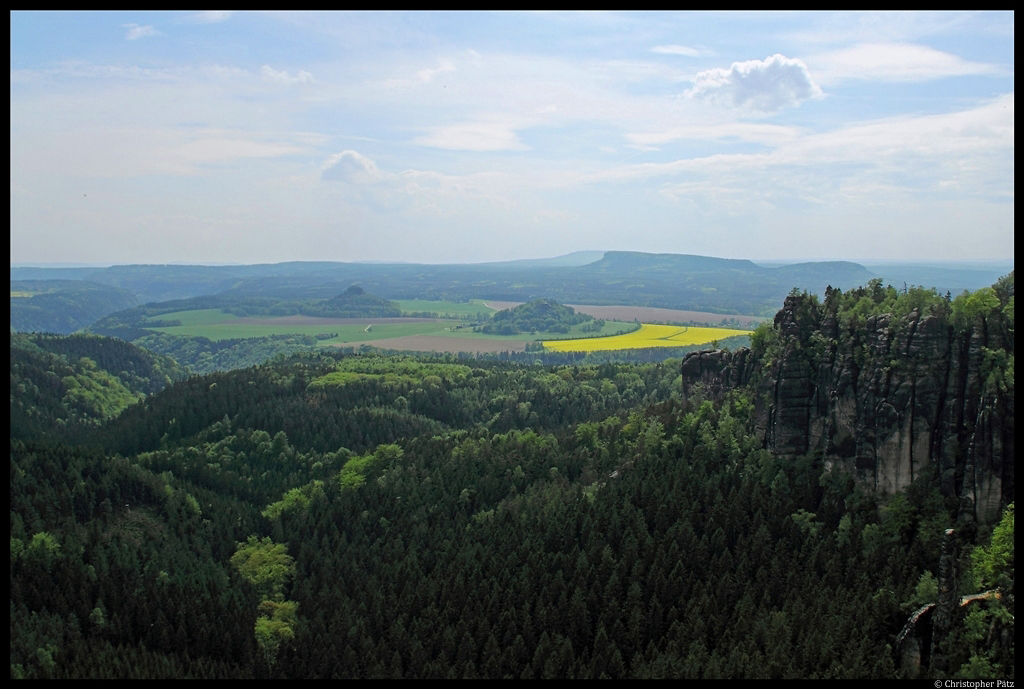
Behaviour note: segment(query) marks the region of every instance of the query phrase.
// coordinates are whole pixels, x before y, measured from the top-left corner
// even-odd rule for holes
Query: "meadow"
[[[300,316],[245,318],[216,309],[203,309],[160,314],[149,319],[161,323],[177,322],[181,324],[152,327],[152,331],[188,337],[203,337],[215,341],[283,335],[332,336],[321,339],[319,344],[326,346],[366,343],[381,347],[405,348],[456,351],[490,351],[507,347],[520,352],[530,341],[542,341],[546,350],[562,352],[574,351],[583,352],[699,345],[731,337],[750,335],[750,331],[724,328],[643,324],[608,320],[600,331],[583,333],[577,325],[567,333],[542,332],[501,335],[474,332],[466,321],[435,318],[335,319]],[[423,300],[407,300],[402,303],[403,311],[441,313],[437,310],[452,307],[479,307],[481,303],[434,302]]]
[[[163,325],[149,328],[153,331],[189,337],[204,337],[213,341],[290,334],[315,336],[337,333],[336,337],[321,340],[321,344],[332,345],[383,340],[418,335],[475,340],[490,340],[520,343],[568,335],[551,332],[523,333],[515,335],[497,335],[474,332],[464,321],[428,318],[334,319],[301,316],[245,318],[216,309],[204,309],[165,313],[148,319],[164,323],[178,321],[180,325]],[[608,321],[600,331],[585,334],[592,337],[614,335],[635,328],[636,324]],[[409,300],[402,304],[472,306],[451,302],[432,302],[421,300]],[[583,336],[579,325],[569,331]]]
[[[658,347],[680,347],[710,343],[714,341],[737,336],[749,336],[751,331],[721,328],[643,324],[637,331],[609,337],[568,340],[548,340],[543,342],[544,348],[553,351],[581,351],[585,352]]]
[[[213,341],[232,339],[265,337],[273,335],[302,335],[315,336],[337,333],[336,337],[320,340],[326,345],[360,342],[421,334],[433,334],[458,325],[459,321],[443,321],[435,319],[336,319],[283,317],[279,318],[241,318],[233,314],[224,313],[218,309],[197,310],[165,313],[150,319],[157,321],[180,321],[180,325],[148,328],[156,332],[189,337],[204,337]]]
[[[467,302],[437,301],[414,299],[412,300],[393,300],[398,303],[403,315],[414,313],[435,313],[442,318],[458,318],[480,314],[486,318],[498,310],[485,305],[482,299],[474,299]]]

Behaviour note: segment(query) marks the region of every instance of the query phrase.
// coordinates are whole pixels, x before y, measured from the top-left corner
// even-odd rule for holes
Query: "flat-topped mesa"
[[[782,457],[821,451],[827,469],[850,471],[861,485],[880,497],[898,492],[925,473],[938,480],[943,494],[962,497],[962,517],[989,524],[997,520],[1002,506],[1013,500],[1014,418],[1012,376],[1013,334],[1012,316],[998,309],[973,317],[969,324],[955,327],[948,308],[923,316],[917,308],[902,317],[884,313],[859,319],[839,318],[839,292],[828,290],[824,305],[811,295],[790,295],[774,319],[775,329],[767,343],[755,335],[751,349],[704,351],[687,354],[681,365],[683,396],[719,400],[731,389],[749,385],[754,394],[755,426],[766,448]],[[1000,383],[995,370],[1009,359],[1009,372]]]

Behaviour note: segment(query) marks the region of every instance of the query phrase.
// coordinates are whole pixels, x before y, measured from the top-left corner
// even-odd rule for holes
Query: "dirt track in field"
[[[410,335],[400,337],[340,344],[333,346],[344,347],[357,347],[365,345],[386,349],[411,351],[488,353],[493,352],[511,351],[520,352],[525,351],[527,341],[491,340],[447,337],[430,335]]]
[[[227,324],[246,324],[266,326],[291,325],[313,326],[340,325],[364,325],[405,324],[435,322],[449,322],[444,319],[400,317],[366,318],[329,318],[298,315],[263,318],[246,317],[223,322]]]
[[[717,324],[724,318],[729,319],[736,318],[740,324],[756,324],[765,319],[760,317],[736,315],[726,315],[706,312],[635,306],[580,305],[568,304],[576,311],[606,320],[639,321],[643,323],[672,322],[694,322]],[[488,301],[485,305],[500,310],[512,308],[524,302],[510,302]]]

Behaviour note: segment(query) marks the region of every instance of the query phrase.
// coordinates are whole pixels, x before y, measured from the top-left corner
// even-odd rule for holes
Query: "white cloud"
[[[993,13],[935,11],[913,12],[878,11],[850,13],[841,12],[808,14],[809,23],[793,31],[785,31],[778,35],[780,39],[800,44],[839,45],[866,42],[905,42],[946,35],[969,35],[973,31],[990,32],[1008,25],[1012,30],[1013,22],[1012,11]]]
[[[516,204],[503,194],[507,190],[508,176],[493,172],[482,172],[463,175],[451,175],[432,170],[407,169],[397,173],[379,169],[374,161],[353,150],[346,150],[328,157],[321,166],[321,179],[325,181],[340,181],[359,188],[358,193],[373,205],[390,208],[394,210],[406,209],[421,213],[444,216],[457,215],[466,208],[463,204],[480,202],[506,210]]]
[[[124,24],[123,27],[128,28],[126,35],[126,40],[136,40],[140,38],[155,35],[159,33],[152,25]]]
[[[425,146],[453,150],[490,151],[511,150],[528,150],[528,146],[521,142],[515,130],[516,123],[505,120],[485,120],[473,122],[466,122],[432,128],[429,135],[416,139],[415,143]]]
[[[818,55],[808,60],[822,80],[827,82],[844,78],[896,82],[922,81],[953,76],[995,74],[1005,71],[994,65],[968,61],[958,56],[921,45],[902,43],[862,43],[849,48]]]
[[[454,65],[450,60],[442,59],[439,66],[433,69],[428,68],[422,69],[417,72],[417,75],[422,82],[429,83],[438,74],[457,71]]]
[[[286,70],[275,70],[268,65],[263,65],[260,70],[264,80],[274,83],[289,84],[308,84],[314,81],[312,75],[308,72],[301,70],[293,77]]]
[[[241,158],[268,158],[296,153],[302,150],[294,145],[252,140],[247,138],[238,138],[237,134],[213,132],[211,136],[195,140],[181,146],[172,152],[173,156],[190,164],[225,163]]]
[[[796,128],[770,124],[739,122],[718,124],[691,124],[653,132],[628,133],[626,138],[638,146],[645,148],[679,140],[707,141],[712,140],[749,142],[776,145],[796,139],[800,135]]]
[[[660,45],[652,48],[650,51],[661,54],[665,54],[680,55],[690,57],[697,57],[703,54],[701,51],[691,47],[682,45]]]
[[[575,177],[577,183],[638,180],[685,175],[685,181],[664,186],[662,192],[676,198],[703,189],[721,198],[724,189],[742,190],[760,180],[774,190],[807,200],[841,190],[845,197],[864,197],[865,188],[910,194],[934,192],[962,196],[1013,198],[1014,94],[1007,94],[976,108],[937,115],[898,117],[859,123],[830,132],[806,134],[794,129],[789,135],[780,132],[770,152],[719,154],[664,163],[633,164]],[[771,134],[752,130],[753,135]]]
[[[234,12],[229,10],[208,10],[196,12],[187,17],[187,21],[200,24],[208,24],[221,22],[230,18]]]
[[[694,87],[687,92],[688,96],[743,109],[747,109],[768,113],[795,106],[808,99],[821,96],[821,90],[812,78],[804,61],[777,54],[763,60],[751,60],[743,62],[734,62],[729,69],[715,68],[698,73],[694,79]]]
[[[87,127],[72,130],[52,131],[25,137],[12,148],[12,175],[28,179],[40,179],[58,177],[67,179],[134,178],[157,174],[191,177],[212,174],[211,166],[232,170],[251,169],[253,161],[272,159],[303,152],[308,154],[310,145],[289,139],[291,135],[213,129],[185,130],[156,127]]]
[[[1012,161],[1014,142],[1014,93],[996,98],[993,102],[968,110],[927,116],[890,118],[855,125],[832,132],[808,136],[772,154],[787,162],[798,163],[804,157],[821,162],[834,161],[905,161],[909,163],[932,159],[928,166],[941,164],[959,166],[978,156],[991,154],[1006,155]]]
[[[508,177],[500,173],[486,172],[463,175],[450,175],[428,170],[407,169],[396,175],[385,174],[389,177],[402,182],[401,190],[413,203],[417,211],[440,215],[457,215],[466,208],[462,202],[483,203],[488,207],[506,210],[517,206],[516,202],[506,196]]]
[[[353,150],[346,150],[329,156],[321,167],[321,178],[326,181],[340,181],[359,184],[371,184],[382,180],[384,176],[373,161]]]
[[[574,222],[580,219],[579,213],[571,212],[563,210],[551,209],[540,209],[534,215],[532,219],[534,224],[561,224]]]
[[[171,81],[180,80],[180,74],[171,69],[154,69],[135,66],[95,65],[78,61],[58,62],[56,66],[42,69],[23,69],[11,71],[11,82],[24,84],[41,82],[64,78],[81,79],[111,80],[132,79],[160,81]]]
[[[390,78],[383,81],[381,85],[388,89],[413,87],[431,83],[437,75],[457,71],[457,67],[451,60],[441,58],[437,67],[416,69],[416,79],[398,78]],[[470,50],[466,54],[470,63],[479,66],[481,61],[480,55],[474,51]]]

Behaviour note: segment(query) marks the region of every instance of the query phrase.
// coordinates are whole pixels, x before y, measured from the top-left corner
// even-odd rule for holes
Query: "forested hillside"
[[[965,529],[961,495],[944,491],[942,470],[925,470],[882,497],[811,442],[798,448],[765,431],[763,391],[764,381],[785,379],[795,356],[823,357],[830,347],[791,328],[794,317],[782,315],[756,335],[752,353],[700,370],[696,377],[676,358],[658,363],[551,366],[464,359],[305,354],[244,369],[187,378],[132,404],[99,425],[82,423],[58,439],[25,425],[11,439],[11,673],[19,677],[647,678],[1010,677],[1014,674],[1013,487],[1003,482],[996,514]],[[953,330],[997,310],[1011,335],[1004,359],[992,354],[985,374],[1012,394],[1012,276],[995,298],[947,302],[938,295],[865,290],[833,296],[823,312],[864,337],[882,310],[936,314],[947,304]],[[11,399],[31,408],[59,395],[16,388],[13,339]],[[899,371],[917,350],[885,351]],[[806,306],[807,323],[821,323],[821,306]],[[965,399],[983,400],[988,388],[968,386]],[[758,361],[750,374],[738,373],[736,361]]]
[[[173,359],[157,355],[118,339],[84,335],[66,336],[10,333],[11,382],[10,419],[11,438],[68,438],[75,427],[93,425],[114,418],[127,407],[185,376]]]
[[[137,301],[133,294],[127,290],[112,286],[90,282],[67,280],[11,280],[10,323],[11,329],[21,332],[40,332],[68,334],[86,327],[106,315],[136,306]]]

